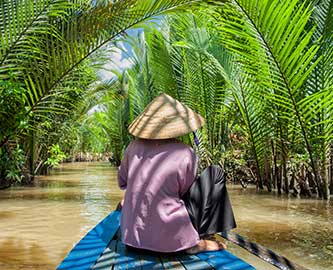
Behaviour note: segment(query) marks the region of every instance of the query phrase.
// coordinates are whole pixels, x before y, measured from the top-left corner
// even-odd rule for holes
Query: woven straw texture
[[[128,129],[130,134],[134,135],[136,137],[144,139],[162,139],[175,138],[192,132],[200,128],[204,123],[204,118],[192,110],[187,106],[176,100],[170,96],[164,93],[162,93],[153,100],[145,109],[131,124]]]

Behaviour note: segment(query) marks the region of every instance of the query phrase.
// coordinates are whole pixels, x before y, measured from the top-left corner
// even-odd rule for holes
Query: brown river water
[[[55,269],[64,257],[81,238],[104,217],[115,208],[123,194],[117,187],[116,170],[107,163],[73,163],[63,165],[52,172],[50,176],[38,177],[34,186],[30,187],[17,187],[0,191],[0,270],[12,270],[23,269],[42,270]],[[265,246],[299,264],[311,269],[333,269],[333,202],[327,202],[318,200],[298,199],[261,192],[257,193],[254,188],[242,189],[238,186],[229,186],[229,191],[237,221],[238,227],[235,231],[255,242]],[[228,243],[228,249],[261,270],[277,269],[256,258],[235,245]]]

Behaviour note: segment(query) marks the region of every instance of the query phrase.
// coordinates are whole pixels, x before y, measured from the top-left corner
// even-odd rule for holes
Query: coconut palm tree
[[[207,148],[204,152],[206,155],[202,163],[203,167],[211,159],[218,161],[225,143],[227,131],[224,120],[228,110],[228,95],[223,77],[224,70],[215,55],[221,56],[228,53],[210,41],[215,37],[203,26],[207,23],[203,17],[197,17],[189,13],[184,14],[171,16],[156,30],[147,29],[136,39],[132,39],[130,43],[134,49],[132,59],[134,66],[127,72],[129,85],[128,91],[131,116],[131,120],[159,93],[164,92],[187,104],[206,118],[206,126],[198,136],[203,137],[201,147]]]
[[[308,155],[318,195],[328,198],[327,187],[327,181],[320,175],[320,157],[317,153],[317,141],[319,137],[329,145],[331,141],[332,124],[332,116],[327,105],[327,92],[332,86],[331,80],[325,80],[325,85],[316,89],[312,87],[309,80],[318,70],[321,60],[328,73],[320,72],[322,76],[332,78],[332,73],[328,68],[332,62],[332,57],[329,49],[324,59],[323,46],[318,38],[322,38],[313,22],[312,3],[294,0],[290,1],[261,1],[241,0],[223,4],[221,9],[217,12],[216,19],[220,21],[221,41],[226,47],[238,55],[238,62],[246,74],[250,74],[247,78],[254,84],[258,85],[256,94],[271,104],[269,113],[274,113],[279,127],[280,152],[285,156],[281,159],[288,159],[287,154],[292,146],[286,146],[287,142],[293,141],[297,146],[302,144]],[[321,5],[322,10],[317,12],[317,16],[324,20],[332,6],[326,0],[326,5]],[[313,132],[312,127],[325,125],[325,132]],[[318,114],[323,115],[325,120],[318,120]],[[260,122],[256,122],[257,128],[262,128]],[[324,44],[328,45],[327,40],[326,36]],[[319,98],[319,93],[326,98]],[[257,134],[265,134],[264,130]],[[327,36],[332,37],[332,32]]]
[[[49,101],[50,97],[57,97],[61,95],[62,85],[66,79],[70,78],[74,70],[86,59],[104,45],[123,33],[128,29],[148,19],[163,13],[194,4],[199,1],[182,0],[172,1],[148,1],[144,0],[116,1],[91,1],[79,0],[75,1],[57,0],[47,0],[35,1],[31,0],[13,1],[1,1],[0,18],[1,39],[0,62],[0,79],[4,81],[10,80],[20,84],[24,98],[24,110],[22,118],[28,118],[32,115],[41,115],[45,110],[62,110],[65,105],[55,98],[51,105]],[[19,123],[15,123],[11,129],[1,134],[0,142],[1,146],[12,136],[18,133],[22,128]]]
[[[0,118],[3,123],[0,128],[0,147],[3,147],[11,139],[13,144],[18,135],[24,139],[27,135],[33,141],[33,132],[27,131],[35,128],[42,119],[46,119],[50,113],[68,113],[72,108],[75,101],[71,97],[66,86],[68,81],[81,80],[76,71],[87,59],[116,37],[125,34],[126,30],[163,13],[168,12],[198,4],[199,1],[190,0],[164,1],[137,0],[121,1],[105,1],[77,0],[73,1],[61,0],[22,0],[18,1],[6,0],[0,2],[0,27],[1,31],[0,64],[0,93],[3,98],[0,104]]]
[[[165,91],[186,103],[201,113],[207,120],[207,126],[203,133],[203,142],[210,147],[210,152],[217,146],[221,146],[221,133],[217,133],[213,130],[222,131],[223,122],[221,114],[230,103],[230,95],[236,103],[246,129],[253,156],[255,160],[259,188],[265,183],[269,190],[271,184],[266,172],[271,165],[275,180],[274,183],[278,190],[288,192],[290,184],[288,163],[292,162],[295,156],[302,155],[308,158],[310,173],[308,179],[313,182],[319,196],[328,198],[327,164],[332,137],[331,91],[332,85],[332,51],[331,47],[332,33],[329,26],[332,5],[330,1],[318,1],[311,3],[295,0],[290,2],[241,0],[225,2],[208,10],[196,16],[191,15],[171,16],[168,24],[155,31],[145,31],[143,40],[139,42],[143,57],[134,61],[139,64],[129,81],[132,104],[142,104],[133,111],[140,111],[150,98],[161,91]],[[316,12],[311,12],[314,5]]]

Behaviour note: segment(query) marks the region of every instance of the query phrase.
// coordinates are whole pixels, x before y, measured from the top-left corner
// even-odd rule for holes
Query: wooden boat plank
[[[114,240],[110,242],[110,243],[107,247],[103,252],[96,262],[91,268],[91,269],[96,270],[112,270],[112,268],[116,259],[119,255],[116,251],[117,240]]]
[[[160,259],[163,265],[164,269],[169,269],[182,270],[186,269],[181,262],[181,261],[178,260],[177,256],[166,255],[162,255],[161,254]]]
[[[177,256],[179,261],[183,264],[186,269],[195,270],[209,269],[213,269],[213,267],[205,261],[201,260],[198,256],[194,255],[183,254]]]
[[[142,270],[157,270],[164,269],[163,264],[161,261],[159,256],[155,256],[148,254],[144,252],[140,252],[139,255],[140,260],[141,262]]]
[[[226,250],[225,250],[220,251],[204,252],[197,254],[199,258],[205,261],[211,265],[214,269],[219,270],[255,270],[255,268],[239,258],[232,254]]]
[[[128,250],[122,242],[118,240],[117,245],[116,253],[120,255],[117,258],[114,263],[114,270],[122,270],[126,269],[135,270],[141,270],[141,261],[137,254]]]
[[[137,256],[137,260],[139,260],[141,264],[141,269],[144,270],[155,270],[164,269],[159,257],[149,254],[146,252],[138,252],[136,253],[130,250],[127,250],[127,252],[133,256]],[[115,238],[120,240],[121,242],[121,230],[119,229],[116,234],[115,237]]]

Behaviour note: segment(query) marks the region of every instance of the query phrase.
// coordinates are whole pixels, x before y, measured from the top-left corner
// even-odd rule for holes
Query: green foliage
[[[196,1],[183,0],[175,1],[148,1],[144,0],[136,1],[98,1],[82,0],[78,1],[56,0],[43,0],[39,1],[27,0],[20,1],[1,1],[0,6],[0,26],[2,33],[0,39],[1,46],[0,53],[0,66],[1,94],[4,98],[0,105],[1,119],[0,142],[1,148],[10,140],[26,134],[27,128],[34,129],[38,127],[45,127],[49,130],[53,125],[53,116],[57,114],[67,114],[72,111],[77,102],[76,97],[77,90],[74,85],[81,82],[83,77],[79,76],[77,71],[87,58],[104,45],[126,30],[152,17],[161,13],[195,3]]]
[[[161,29],[155,30],[146,28],[143,34],[123,41],[129,42],[133,49],[131,60],[134,64],[131,68],[126,70],[124,75],[128,84],[125,92],[128,96],[129,124],[139,114],[152,99],[160,93],[164,92],[187,104],[206,118],[206,125],[198,136],[203,138],[201,146],[203,158],[202,165],[207,164],[213,160],[218,162],[226,142],[228,129],[225,121],[228,116],[228,102],[229,94],[224,79],[224,70],[220,63],[214,55],[221,57],[229,55],[227,51],[213,43],[216,33],[207,28],[208,22],[202,18],[207,14],[202,13],[197,17],[189,13],[182,14],[169,16],[163,23]]]
[[[25,161],[25,155],[23,149],[17,144],[15,148],[13,149],[8,148],[0,150],[0,179],[4,178],[5,179],[10,181],[11,182],[16,182],[20,183],[23,178],[23,174],[22,172],[24,167]]]
[[[57,144],[53,144],[48,148],[48,152],[49,156],[45,162],[43,163],[51,167],[55,167],[59,165],[62,160],[66,158],[66,156],[61,150],[59,145]]]
[[[111,152],[112,154],[111,160],[115,165],[119,165],[125,148],[129,142],[130,138],[127,129],[129,117],[129,101],[126,94],[126,90],[127,84],[123,75],[119,74],[118,80],[113,79],[100,84],[95,91],[100,95],[99,106],[102,109],[93,113],[87,117],[87,127],[89,131],[93,133],[95,139],[99,141],[104,147],[102,152]]]
[[[1,95],[0,104],[0,140],[5,137],[11,135],[15,128],[20,128],[25,129],[29,126],[24,116],[25,112],[26,114],[25,102],[23,94],[25,90],[22,85],[16,82],[12,78],[9,80],[0,80],[0,97]]]
[[[330,106],[327,102],[328,96],[319,92],[327,93],[332,85],[332,71],[330,67],[333,60],[330,43],[321,43],[324,35],[327,42],[332,36],[332,29],[328,25],[333,6],[327,1],[319,1],[313,4],[316,12],[312,13],[311,3],[297,0],[291,1],[260,1],[242,0],[224,4],[221,8],[216,9],[215,17],[221,38],[221,43],[234,53],[240,76],[236,77],[230,75],[230,84],[234,91],[236,100],[245,121],[250,137],[253,154],[256,160],[259,172],[259,178],[263,174],[264,162],[270,154],[269,145],[272,140],[278,146],[275,154],[281,156],[285,164],[289,155],[296,151],[308,155],[311,168],[319,195],[327,196],[327,192],[323,190],[318,165],[325,156],[332,137],[332,118]],[[282,13],[284,18],[279,19]],[[313,20],[319,23],[314,25]]]
[[[143,35],[129,39],[134,51],[132,59],[134,66],[125,72],[128,84],[125,92],[128,96],[129,112],[129,123],[140,113],[149,101],[161,92],[165,92],[185,103],[205,117],[207,123],[197,134],[201,141],[199,150],[204,166],[211,163],[221,163],[228,167],[228,159],[234,160],[238,167],[248,166],[257,178],[257,183],[260,188],[265,184],[269,190],[283,178],[284,190],[289,190],[288,178],[289,162],[298,164],[296,156],[303,156],[302,166],[306,166],[318,195],[327,198],[327,164],[332,138],[333,127],[331,94],[333,78],[332,66],[333,60],[331,41],[333,37],[330,16],[333,8],[330,1],[318,1],[314,3],[295,0],[291,1],[262,1],[242,0],[240,1],[227,1],[211,8],[167,17],[158,30],[145,29]],[[242,129],[242,140],[234,140],[235,134],[239,134]],[[239,165],[237,159],[247,160]],[[313,13],[311,5],[316,6]],[[241,150],[241,156],[235,154]]]
[[[63,84],[67,79],[74,80],[80,80],[73,73],[79,65],[99,48],[129,28],[141,22],[161,13],[195,3],[196,1],[185,0],[167,1],[134,0],[126,1],[94,1],[84,0],[76,1],[58,0],[54,1],[48,0],[35,1],[31,0],[24,0],[20,1],[2,1],[0,5],[0,28],[2,28],[0,58],[0,80],[10,80],[9,74],[13,74],[16,82],[20,83],[25,90],[23,94],[25,102],[24,120],[28,122],[32,112],[35,119],[43,117],[45,112],[63,112],[67,110],[66,102],[63,97]],[[20,126],[15,125],[10,131],[12,135],[22,132]],[[0,147],[8,140],[8,136],[0,138]]]
[[[157,94],[165,92],[186,104],[204,116],[206,124],[197,134],[201,141],[199,148],[203,166],[212,163],[228,164],[230,158],[239,167],[248,166],[256,175],[258,187],[262,188],[265,183],[270,191],[272,173],[277,184],[279,177],[284,179],[284,189],[288,191],[288,171],[292,170],[291,162],[298,168],[305,167],[319,196],[328,197],[328,174],[333,134],[332,102],[333,74],[333,30],[332,26],[333,2],[328,0],[302,1],[262,0],[208,1],[210,5],[190,11],[188,7],[205,1],[176,0],[152,1],[148,0],[110,1],[21,0],[17,1],[1,1],[0,6],[0,26],[2,30],[0,56],[0,144],[2,153],[18,154],[5,147],[10,140],[19,138],[23,143],[25,151],[34,159],[38,151],[37,163],[42,165],[47,158],[48,147],[58,145],[68,156],[78,151],[112,152],[115,164],[119,163],[123,151],[130,139],[126,131],[129,124]],[[123,72],[115,72],[118,77],[97,86],[91,84],[96,78],[90,66],[99,62],[97,58],[89,63],[88,57],[97,56],[96,51],[104,45],[124,36],[135,52],[129,57],[134,65]],[[128,37],[126,30],[155,16],[176,9],[183,12],[162,18],[161,25],[155,30],[147,24],[140,36]],[[248,161],[238,165],[237,159]],[[188,136],[183,141],[191,142]]]
[[[79,119],[80,111],[86,113],[80,99],[85,100],[81,93],[87,90],[87,82],[91,83],[91,77],[81,72],[87,62],[87,58],[93,56],[97,50],[128,29],[156,15],[197,3],[189,0],[167,1],[134,0],[126,1],[100,1],[80,0],[76,1],[58,0],[22,0],[18,1],[1,1],[0,6],[0,25],[1,31],[0,44],[0,93],[2,98],[0,102],[0,147],[2,148],[11,140],[18,138],[29,143],[25,143],[27,152],[30,156],[30,169],[33,163],[42,164],[47,155],[47,147],[57,142],[62,136],[66,137],[70,124]],[[36,149],[37,140],[42,148]],[[79,140],[71,138],[72,143]],[[67,147],[73,146],[67,142]],[[84,147],[83,141],[80,147]]]

